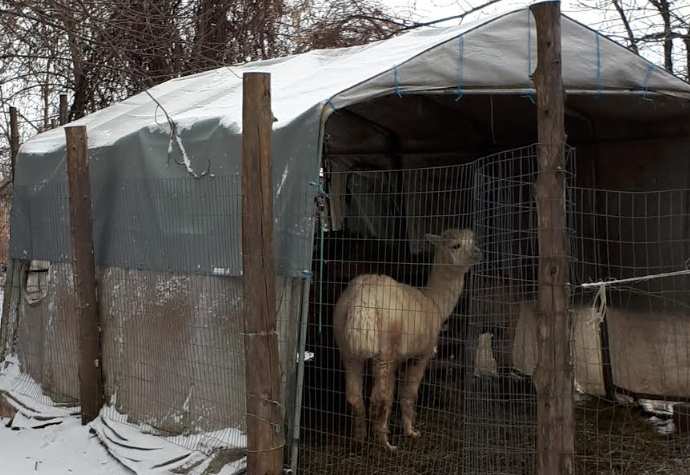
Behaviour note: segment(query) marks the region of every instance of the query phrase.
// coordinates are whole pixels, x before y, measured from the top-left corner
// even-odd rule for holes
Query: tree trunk
[[[613,4],[625,28],[628,39],[630,49],[637,54],[639,54],[639,50],[637,44],[637,40],[635,36],[631,27],[629,19],[626,12],[621,4],[621,0],[613,0]]]
[[[18,153],[20,145],[18,118],[18,110],[14,107],[10,107],[9,114],[10,112],[10,144],[10,178],[13,183],[14,181],[16,157]]]
[[[68,106],[68,98],[66,94],[60,94],[59,99],[59,124],[64,125],[69,122],[68,115],[69,117]]]
[[[690,26],[688,26],[688,31],[685,36],[685,80],[690,82]]]
[[[82,48],[78,38],[76,22],[73,16],[72,5],[69,3],[59,9],[59,13],[62,17],[61,19],[67,38],[72,64],[72,72],[74,84],[74,94],[73,101],[69,114],[68,121],[78,119],[84,116],[86,110],[88,90],[88,85],[85,70]]]
[[[203,69],[220,65],[224,63],[226,46],[228,42],[229,23],[227,17],[230,6],[226,0],[200,0],[196,16],[196,30],[195,34],[194,57],[197,67]]]
[[[666,70],[672,73],[673,71],[673,33],[671,21],[671,9],[668,0],[649,0],[658,11],[662,18],[663,26],[663,39],[664,61],[664,66]]]

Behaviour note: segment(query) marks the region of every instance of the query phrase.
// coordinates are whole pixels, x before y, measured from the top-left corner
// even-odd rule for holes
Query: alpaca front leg
[[[410,361],[405,369],[405,373],[400,393],[400,403],[405,435],[415,438],[419,437],[420,433],[414,429],[416,415],[415,408],[418,396],[419,387],[423,378],[425,371],[432,354],[428,354],[415,361]]]
[[[353,413],[353,438],[363,441],[366,437],[366,414],[363,396],[363,368],[364,362],[352,359],[348,359],[343,361],[345,371],[346,383],[346,397]]]
[[[394,362],[390,361],[375,361],[373,365],[374,367],[374,378],[375,380],[370,403],[370,415],[378,441],[386,448],[392,451],[397,448],[389,443],[388,436],[389,431],[388,424],[392,406],[395,384],[395,377],[396,367]]]

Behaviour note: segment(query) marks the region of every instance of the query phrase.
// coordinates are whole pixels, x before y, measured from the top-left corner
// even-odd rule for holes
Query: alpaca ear
[[[425,235],[425,239],[431,243],[431,244],[438,245],[442,240],[441,236],[434,234],[428,233]]]

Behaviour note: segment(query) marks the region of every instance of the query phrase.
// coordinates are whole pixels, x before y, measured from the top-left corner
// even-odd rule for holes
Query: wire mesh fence
[[[467,313],[466,351],[464,357],[467,368],[464,387],[463,434],[464,443],[462,472],[470,474],[518,474],[535,472],[537,396],[531,378],[537,361],[536,308],[539,257],[537,236],[538,226],[535,186],[537,175],[536,147],[529,147],[485,159],[477,168],[475,176],[475,224],[485,258],[474,269],[470,304]],[[566,170],[574,170],[574,153],[568,151]],[[570,209],[573,205],[568,199],[565,206]],[[572,181],[572,172],[567,178]]]
[[[315,239],[304,238],[304,253],[313,243],[313,274],[281,270],[276,283],[277,317],[283,379],[283,407],[290,440],[299,451],[299,473],[388,474],[519,474],[535,472],[537,396],[531,379],[537,364],[536,292],[538,253],[535,184],[537,145],[506,151],[461,164],[393,170],[353,170],[333,156],[326,159]],[[245,447],[245,367],[242,328],[242,281],[221,247],[239,243],[239,229],[226,230],[227,222],[239,222],[241,196],[238,177],[219,177],[216,183],[129,183],[114,195],[113,218],[95,232],[96,239],[119,235],[123,242],[111,248],[143,263],[141,267],[116,264],[116,256],[102,256],[98,271],[107,416],[168,437],[186,447],[210,452],[220,447]],[[575,187],[575,152],[568,148],[566,203],[571,269],[572,350],[576,389],[576,468],[578,473],[685,473],[690,451],[690,334],[687,260],[690,256],[689,190],[632,193]],[[78,403],[78,329],[69,259],[39,261],[37,256],[22,264],[10,336],[4,321],[2,346],[10,340],[23,374],[12,389],[69,405]],[[68,238],[66,222],[54,219],[67,209],[65,188],[51,191],[30,210],[57,242]],[[162,219],[155,234],[136,233],[140,215],[132,205],[145,195]],[[299,239],[304,230],[275,229]],[[167,262],[169,251],[182,254]],[[315,217],[299,217],[306,224]]]
[[[106,404],[103,415],[116,421],[134,423],[139,430],[158,434],[187,448],[209,452],[219,448],[246,448],[245,371],[241,265],[239,261],[239,226],[226,227],[227,222],[240,222],[242,200],[239,175],[200,181],[189,178],[152,181],[132,180],[109,192],[109,219],[95,229],[99,307],[102,325],[101,340]],[[69,254],[61,260],[40,261],[35,253],[32,260],[23,262],[15,314],[9,339],[22,372],[9,389],[38,400],[75,405],[79,403],[79,326]],[[276,309],[283,383],[283,404],[286,420],[293,412],[295,378],[295,359],[304,277],[284,269],[277,258]],[[33,220],[41,220],[51,239],[35,236],[43,243],[26,247],[53,255],[69,238],[69,225],[64,219],[68,198],[66,186],[18,191],[36,194],[35,206],[25,210]],[[142,234],[140,224],[150,210],[139,212],[138,207],[155,208],[159,222],[147,228],[157,232]],[[108,247],[98,243],[98,239],[117,239],[121,242]],[[276,234],[290,233],[293,239],[300,236],[293,230],[276,228]],[[117,254],[99,254],[98,249],[117,249]]]
[[[581,393],[577,407],[577,460],[580,473],[686,473],[689,461],[690,437],[687,430],[686,405],[690,392],[690,321],[687,260],[690,255],[690,235],[688,231],[688,190],[637,193],[575,188],[577,238],[574,242],[578,257],[573,280],[574,352],[576,385]]]
[[[455,309],[457,301],[463,299],[463,277],[471,261],[466,255],[458,256],[466,266],[458,269],[452,260],[440,258],[449,249],[460,254],[472,251],[463,240],[473,241],[471,235],[443,234],[448,230],[472,229],[472,179],[474,164],[391,171],[337,172],[337,163],[330,163],[325,175],[328,198],[314,252],[311,317],[308,329],[307,350],[315,355],[305,368],[302,437],[300,444],[300,473],[454,473],[462,457],[460,422],[462,368],[459,362],[462,338]],[[363,435],[361,421],[362,403],[367,404],[372,427]],[[350,284],[350,302],[341,296],[354,278],[368,273],[371,279]],[[408,428],[402,419],[412,420],[410,406],[417,406],[416,422]],[[436,248],[428,241],[429,233],[442,237]],[[366,318],[376,319],[376,328],[368,328]],[[386,439],[398,449],[385,450]],[[445,280],[433,277],[447,272]],[[436,345],[438,334],[443,333],[443,339]]]
[[[19,280],[19,288],[12,293],[16,303],[14,310],[16,327],[14,333],[16,355],[23,374],[15,380],[14,390],[43,402],[50,398],[56,402],[69,405],[78,405],[79,393],[78,363],[79,359],[78,333],[79,329],[76,311],[71,265],[63,263],[51,264],[45,261],[33,261],[23,265],[20,271],[24,274]]]
[[[327,172],[330,211],[315,252],[314,312],[307,345],[315,354],[305,385],[305,419],[301,469],[307,474],[336,469],[338,473],[523,473],[531,467],[513,457],[534,454],[535,398],[528,381],[512,372],[512,343],[520,300],[534,299],[537,255],[535,205],[533,187],[536,171],[536,146],[503,152],[460,165],[388,171]],[[453,263],[438,260],[441,251],[424,237],[429,233],[442,235],[449,229],[470,229],[483,254],[482,263],[460,270],[469,272],[458,288],[451,288]],[[347,375],[362,368],[362,361],[351,362],[354,344],[342,342],[348,340],[373,340],[377,345],[405,347],[403,352],[380,360],[387,349],[372,350],[354,358],[365,361],[362,388]],[[400,443],[396,451],[381,451],[386,442],[380,436],[380,392],[385,389],[391,410],[389,443]],[[364,440],[356,421],[363,394],[371,426]],[[406,420],[411,401],[416,401],[419,438],[408,429]],[[415,297],[420,294],[441,311],[442,325],[433,326],[435,312],[426,310]],[[340,301],[350,297],[348,325],[338,325]],[[417,398],[409,391],[411,370],[423,377]],[[435,348],[425,348],[423,335],[434,333]],[[440,267],[448,273],[440,286],[435,276]],[[377,322],[375,327],[367,328],[361,313]],[[397,320],[409,319],[398,338]],[[386,278],[360,277],[364,274],[385,275],[400,283]]]
[[[536,296],[538,273],[538,221],[534,187],[537,173],[536,145],[486,157],[462,165],[394,171],[326,171],[328,206],[314,253],[315,277],[308,346],[316,358],[308,364],[300,465],[303,473],[436,473],[513,474],[536,473],[537,394],[532,379],[538,360]],[[576,389],[576,469],[578,473],[683,473],[688,445],[686,408],[678,405],[672,419],[669,401],[688,401],[688,346],[686,260],[688,256],[687,191],[628,193],[575,187],[575,150],[566,150],[566,208],[569,243],[573,365]],[[363,274],[381,274],[428,292],[434,261],[434,248],[424,241],[424,232],[439,233],[448,228],[473,228],[484,258],[472,268],[456,306],[440,333],[435,353],[426,369],[417,400],[419,438],[406,438],[405,401],[409,367],[421,359],[419,353],[404,361],[387,362],[398,374],[387,396],[392,398],[389,441],[398,445],[397,451],[387,451],[377,431],[382,373],[376,355],[364,367],[363,385],[354,391],[363,394],[370,427],[364,440],[356,427],[358,397],[352,398],[350,348],[338,340],[338,303],[343,294],[359,295],[361,302],[350,306],[362,312],[380,310],[391,321],[407,302],[400,299],[395,283],[373,284],[358,293],[347,288]],[[375,328],[350,328],[350,336],[382,341],[396,330],[383,319]],[[424,312],[407,312],[419,331],[426,324]],[[644,280],[614,284],[609,281],[646,276]],[[606,292],[585,283],[607,281]]]

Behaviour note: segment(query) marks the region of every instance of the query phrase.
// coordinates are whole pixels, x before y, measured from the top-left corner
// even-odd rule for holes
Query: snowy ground
[[[129,469],[117,460],[108,452],[88,426],[82,426],[78,417],[74,416],[66,419],[60,424],[38,429],[13,430],[8,427],[9,419],[0,417],[0,473],[15,475],[97,475],[170,474],[174,472],[162,468],[156,469],[133,467]],[[197,465],[187,473],[191,475],[234,475],[244,472],[244,461],[242,460],[213,469],[210,459]]]
[[[112,407],[104,408],[99,416],[87,426],[82,426],[79,416],[79,408],[56,405],[42,393],[40,386],[27,375],[20,372],[17,357],[11,354],[0,366],[0,414],[7,415],[10,407],[17,411],[12,420],[0,417],[0,474],[22,475],[27,474],[80,474],[97,475],[186,473],[190,475],[232,474],[243,473],[245,466],[244,449],[247,438],[238,430],[232,428],[190,436],[163,437],[154,435],[140,426],[126,423],[126,418]]]
[[[131,475],[132,472],[125,468],[109,455],[96,436],[90,433],[88,427],[81,426],[79,418],[73,417],[67,419],[61,424],[40,429],[12,430],[5,426],[10,421],[6,418],[0,418],[0,472],[5,474],[20,475],[29,474],[33,475],[44,474],[57,475],[70,474],[117,475],[124,474]]]

